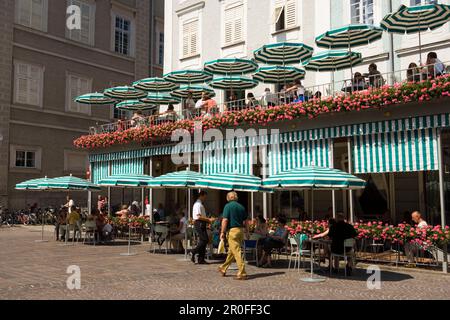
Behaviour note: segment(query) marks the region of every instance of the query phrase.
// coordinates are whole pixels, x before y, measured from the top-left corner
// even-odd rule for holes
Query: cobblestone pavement
[[[306,271],[290,271],[282,266],[272,269],[258,269],[252,266],[248,266],[248,273],[253,277],[248,281],[235,281],[231,274],[226,278],[222,278],[216,271],[218,265],[194,266],[191,262],[179,261],[183,256],[148,253],[149,244],[132,246],[132,251],[139,254],[129,257],[119,255],[127,250],[126,245],[106,246],[95,246],[79,244],[66,246],[52,240],[46,243],[34,243],[41,237],[37,227],[20,227],[8,228],[2,227],[0,231],[0,299],[228,299],[232,300],[251,299],[378,299],[450,299],[450,277],[437,272],[393,269],[383,271],[381,276],[382,284],[381,290],[369,290],[366,283],[368,275],[364,269],[358,269],[354,276],[346,279],[342,277],[327,278],[326,282],[311,284],[303,282],[299,279],[309,276]],[[66,285],[67,269],[69,265],[78,265],[81,269],[81,290],[69,290]],[[47,239],[52,239],[52,231],[49,227],[45,235]]]

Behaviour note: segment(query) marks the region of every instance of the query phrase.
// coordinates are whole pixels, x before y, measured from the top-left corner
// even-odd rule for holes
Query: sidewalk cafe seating
[[[346,266],[347,266],[348,259],[353,259],[353,266],[354,266],[356,262],[356,258],[355,247],[356,243],[355,239],[351,238],[350,239],[346,239],[344,242],[344,253],[342,254],[338,254],[331,252],[330,261],[330,275],[331,275],[333,264],[334,258],[336,258],[343,259],[345,263],[345,268],[344,266],[345,273],[345,277],[347,277],[347,270]],[[338,266],[338,271],[339,269],[339,264]]]
[[[298,268],[298,270],[300,270],[300,266],[303,261],[302,257],[303,258],[306,257],[310,257],[311,253],[311,250],[302,249],[304,248],[304,244],[308,237],[306,234],[297,234],[297,235],[290,237],[289,238],[290,248],[289,265],[288,269],[289,268],[290,270],[292,261],[294,261],[293,269]]]
[[[88,238],[92,244],[92,241],[95,247],[96,241],[97,227],[95,221],[93,220],[89,220],[85,222],[85,223],[82,227],[82,231],[84,231],[83,244],[85,243]]]
[[[169,229],[167,226],[155,224],[153,228],[154,235],[155,237],[155,241],[152,241],[151,244],[153,247],[153,253],[156,253],[156,246],[154,246],[155,242],[158,246],[158,250],[160,251],[162,250],[164,246],[165,254],[169,253],[168,252],[170,243],[170,238]]]

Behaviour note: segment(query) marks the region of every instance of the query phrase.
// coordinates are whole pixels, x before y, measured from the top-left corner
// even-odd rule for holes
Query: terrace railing
[[[347,79],[319,85],[304,87],[300,90],[294,87],[288,88],[288,90],[275,93],[267,93],[260,97],[255,97],[251,99],[246,99],[221,102],[208,110],[195,109],[178,111],[157,116],[140,117],[132,120],[122,120],[112,123],[91,127],[89,131],[91,135],[97,134],[108,133],[146,126],[155,126],[166,123],[174,122],[185,119],[197,119],[201,120],[202,117],[212,116],[226,112],[236,112],[257,107],[266,108],[279,105],[302,102],[314,99],[323,99],[350,94],[354,92],[365,90],[371,88],[378,88],[387,85],[391,86],[406,82],[418,82],[444,74],[450,74],[450,62],[444,62],[417,68],[405,69],[387,73],[371,74],[361,74],[358,78],[358,72],[355,72],[354,79]],[[443,73],[438,71],[444,66]],[[298,92],[304,92],[299,97]]]

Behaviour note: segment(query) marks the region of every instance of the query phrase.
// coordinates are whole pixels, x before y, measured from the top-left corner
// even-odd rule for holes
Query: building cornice
[[[203,9],[205,6],[205,1],[202,1],[200,2],[180,8],[181,9],[176,10],[176,14],[179,16],[181,16],[187,13],[198,10]]]
[[[66,112],[54,111],[56,110],[40,109],[42,108],[37,109],[32,107],[28,107],[16,105],[12,105],[11,108],[14,109],[25,111],[35,112],[39,112],[41,114],[47,114],[61,116],[74,118],[93,121],[102,122],[108,123],[111,119],[106,119],[102,118],[92,117],[80,114],[81,115]]]
[[[430,51],[444,48],[448,48],[450,44],[450,39],[446,39],[446,40],[439,41],[422,45],[421,48],[422,53]],[[396,50],[395,51],[398,57],[402,57],[409,56],[414,54],[418,54],[420,51],[420,47],[418,46],[411,46],[413,47],[409,47]]]

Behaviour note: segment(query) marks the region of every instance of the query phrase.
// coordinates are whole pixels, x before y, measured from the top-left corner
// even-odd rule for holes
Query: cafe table
[[[319,271],[320,269],[320,262],[322,257],[321,254],[321,248],[325,249],[324,251],[330,252],[329,250],[331,245],[331,241],[330,240],[322,239],[318,239],[308,238],[308,239],[304,241],[311,244],[311,245],[310,264],[311,262],[310,268],[311,276],[308,278],[303,278],[302,281],[307,282],[324,282],[326,279],[322,277],[314,277],[314,257],[315,248],[316,246],[319,250],[319,261],[318,259]]]

